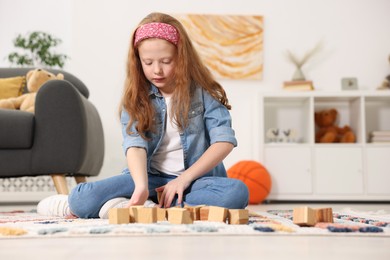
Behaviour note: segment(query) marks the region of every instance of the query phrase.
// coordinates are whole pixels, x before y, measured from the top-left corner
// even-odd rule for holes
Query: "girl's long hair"
[[[224,105],[227,109],[231,109],[228,99],[224,90],[220,84],[216,81],[206,66],[204,65],[199,56],[181,23],[176,19],[168,15],[160,13],[151,13],[141,21],[138,27],[144,24],[155,22],[165,23],[173,26],[179,31],[179,41],[177,45],[176,65],[174,73],[174,78],[175,90],[172,99],[172,113],[175,124],[182,130],[188,125],[188,114],[190,109],[191,99],[194,90],[191,86],[195,84],[203,88],[213,97]],[[136,123],[135,130],[146,140],[146,132],[154,130],[154,123],[153,119],[155,114],[154,106],[150,100],[149,93],[150,83],[144,75],[139,55],[137,46],[134,46],[134,38],[135,30],[131,38],[128,55],[127,64],[127,73],[124,86],[124,91],[121,103],[120,109],[125,109],[128,113],[130,117],[130,121],[127,126],[128,133],[131,134],[129,129],[132,124]]]

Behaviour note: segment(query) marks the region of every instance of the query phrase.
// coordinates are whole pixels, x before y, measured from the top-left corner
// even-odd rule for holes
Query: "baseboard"
[[[22,203],[31,203],[35,202],[37,203],[44,198],[56,194],[56,192],[52,191],[54,192],[1,192],[0,203],[11,203],[15,202]]]
[[[54,184],[50,176],[40,176],[36,177],[31,177],[9,178],[4,178],[0,179],[0,203],[11,203],[15,202],[22,203],[31,203],[38,202],[44,198],[52,195],[57,194]],[[69,189],[70,189],[76,185],[73,177],[68,177],[67,181]]]

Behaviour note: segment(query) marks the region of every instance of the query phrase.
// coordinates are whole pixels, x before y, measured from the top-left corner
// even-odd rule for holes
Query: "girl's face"
[[[153,84],[157,87],[163,96],[172,96],[175,86],[174,81],[174,71],[176,59],[176,48],[174,45],[163,39],[151,38],[142,41],[139,45],[138,49],[143,71],[147,79]]]

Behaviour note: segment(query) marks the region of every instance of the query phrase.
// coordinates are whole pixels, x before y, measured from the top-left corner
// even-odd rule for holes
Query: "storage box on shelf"
[[[371,142],[371,132],[387,133],[390,129],[390,91],[351,91],[329,92],[313,91],[309,92],[294,92],[262,93],[259,100],[260,108],[260,142],[259,157],[272,176],[273,185],[269,200],[369,200],[390,201],[390,174],[387,160],[390,155],[390,142]],[[329,144],[315,143],[315,135],[316,127],[314,121],[314,112],[335,107],[339,113],[339,119],[336,123],[341,127],[348,124],[356,135],[356,143],[335,143]]]

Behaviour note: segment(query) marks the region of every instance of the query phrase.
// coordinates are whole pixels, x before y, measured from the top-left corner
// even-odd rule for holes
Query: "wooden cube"
[[[129,222],[129,213],[128,208],[111,208],[109,211],[109,224],[128,224]]]
[[[205,206],[204,205],[192,206],[187,206],[187,204],[184,208],[188,210],[190,212],[191,216],[191,218],[195,221],[197,221],[201,219],[200,214],[200,209]],[[207,214],[208,216],[208,211]]]
[[[315,209],[316,215],[316,222],[322,222],[333,223],[333,213],[332,208],[321,208],[319,209]]]
[[[129,219],[130,223],[137,223],[138,221],[138,210],[136,209],[145,207],[142,205],[138,205],[140,206],[131,206],[129,209]]]
[[[293,211],[293,223],[298,225],[301,226],[314,226],[316,223],[316,212],[314,209],[307,207],[301,207],[299,208],[295,208]]]
[[[137,223],[143,223],[147,224],[152,223],[156,223],[157,221],[157,208],[155,207],[138,207],[137,210],[137,215],[138,219]]]
[[[203,221],[207,221],[208,219],[209,211],[209,207],[207,206],[203,206],[205,207],[201,207],[200,210],[200,220]]]
[[[156,210],[157,208],[157,221],[164,221],[168,218],[166,218],[167,210],[165,208],[161,208],[157,207]]]
[[[229,209],[228,212],[228,223],[231,224],[235,225],[240,224],[248,224],[249,218],[249,211],[245,209]]]
[[[226,222],[227,217],[228,213],[228,211],[226,208],[214,206],[210,206],[209,208],[208,221],[219,222]]]
[[[158,191],[160,192],[157,192],[157,197],[158,203],[160,203],[161,197],[163,192],[162,191]]]
[[[181,208],[169,208],[168,211],[168,221],[172,224],[192,224],[193,222],[193,220],[190,213],[187,209]]]

